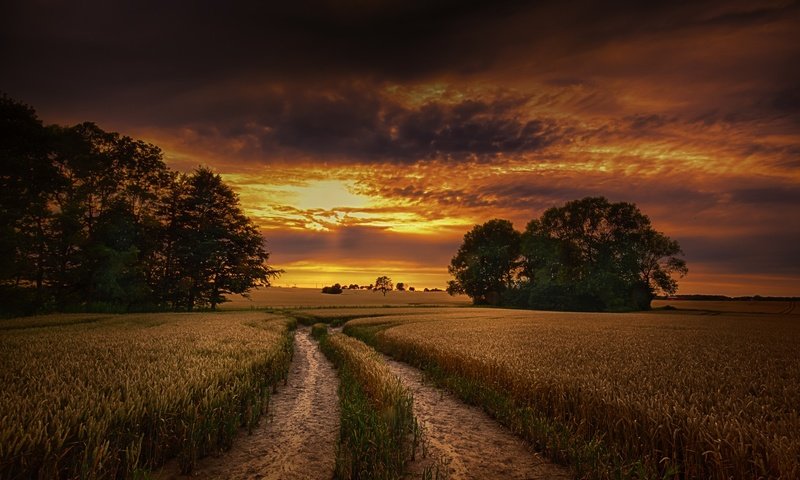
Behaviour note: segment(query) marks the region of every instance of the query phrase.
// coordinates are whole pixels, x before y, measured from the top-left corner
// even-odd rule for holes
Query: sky
[[[519,231],[548,208],[589,195],[636,203],[658,230],[681,243],[689,269],[678,293],[800,295],[800,4],[786,1],[481,1],[321,0],[304,2],[28,0],[3,2],[0,23],[0,90],[34,107],[45,123],[71,124],[87,121],[161,146],[168,165],[183,172],[208,165],[237,190],[245,210],[264,232],[272,265],[286,270],[276,285],[320,286],[334,282],[367,284],[381,274],[418,287],[445,287],[449,261],[471,227],[497,217],[511,220]]]

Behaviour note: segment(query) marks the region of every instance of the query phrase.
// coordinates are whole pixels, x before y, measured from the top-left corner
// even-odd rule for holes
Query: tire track
[[[279,387],[278,392],[271,397],[268,413],[251,435],[243,434],[237,437],[231,450],[218,457],[209,457],[202,460],[191,474],[190,478],[217,479],[255,479],[272,480],[311,479],[330,479],[333,474],[336,444],[339,436],[339,405],[337,393],[338,378],[332,365],[309,338],[309,329],[303,328],[295,334],[295,351],[286,386]],[[173,461],[155,474],[155,478],[163,480],[188,478],[179,473],[178,463]]]
[[[419,478],[426,470],[430,472],[437,465],[446,472],[447,478],[471,480],[496,479],[522,480],[533,479],[572,479],[569,469],[555,465],[539,455],[523,440],[513,434],[477,407],[467,405],[448,392],[425,383],[421,371],[404,363],[386,357],[387,363],[394,374],[398,376],[414,395],[414,413],[422,427],[423,433],[422,443],[426,448],[428,458],[418,459],[409,466],[413,478]]]

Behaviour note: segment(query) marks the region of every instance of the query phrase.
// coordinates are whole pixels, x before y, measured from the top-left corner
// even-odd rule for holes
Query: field
[[[144,478],[173,457],[181,472],[202,471],[203,457],[227,450],[245,432],[254,430],[270,401],[270,392],[285,379],[291,363],[295,384],[334,393],[333,379],[322,390],[318,373],[298,369],[291,352],[294,321],[344,324],[343,333],[357,338],[395,358],[422,369],[434,383],[479,406],[551,460],[566,466],[575,478],[800,478],[800,354],[800,315],[790,302],[664,302],[679,309],[632,314],[563,313],[467,307],[458,299],[417,304],[427,293],[394,292],[384,304],[382,294],[360,291],[331,296],[306,289],[265,289],[261,302],[273,312],[251,310],[187,314],[73,314],[0,320],[0,478]],[[416,412],[409,412],[409,384],[401,387],[366,345],[316,324],[314,330],[340,371],[341,430],[337,444],[323,451],[336,452],[335,469],[322,476],[341,478],[404,478],[403,468],[416,448],[417,436],[432,433],[416,430]],[[433,478],[458,463],[469,472],[462,460],[427,465],[423,478]],[[467,453],[478,461],[489,449],[460,452],[439,441],[438,452]],[[309,340],[295,341],[296,354],[304,358],[317,347]],[[427,411],[447,418],[435,394],[429,394]],[[329,415],[330,410],[311,403],[302,407],[315,417]],[[263,432],[258,442],[296,444]],[[318,435],[310,431],[305,448],[319,452]],[[308,392],[294,394],[296,403],[320,397]],[[216,460],[217,471],[229,471],[223,455]],[[269,469],[280,478],[281,468],[263,463],[259,468]],[[310,422],[289,414],[288,422]],[[234,471],[250,472],[245,464]]]
[[[265,410],[272,386],[285,376],[291,358],[287,319],[259,312],[217,314],[161,314],[105,316],[57,315],[16,319],[0,323],[0,417],[0,478],[125,478],[158,466],[169,458],[178,456],[183,471],[189,471],[198,457],[228,447],[241,427],[253,428]]]
[[[426,369],[465,399],[482,405],[510,427],[547,451],[551,457],[578,467],[582,475],[601,478],[617,476],[699,478],[800,478],[800,416],[800,356],[796,355],[800,337],[800,315],[650,313],[618,315],[532,312],[472,308],[351,320],[345,326],[345,332],[363,338],[389,354]],[[318,311],[320,317],[330,318],[334,311]],[[350,316],[354,311],[338,312]]]

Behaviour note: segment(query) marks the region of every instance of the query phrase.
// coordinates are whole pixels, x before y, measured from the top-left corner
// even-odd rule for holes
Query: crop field
[[[426,369],[435,378],[468,401],[479,404],[520,435],[527,438],[554,459],[573,466],[580,477],[611,478],[616,476],[686,478],[800,478],[800,354],[800,324],[796,315],[740,314],[701,315],[682,312],[633,314],[581,314],[468,308],[350,320],[344,332],[361,338],[393,356]],[[334,310],[316,312],[329,320]]]
[[[215,314],[158,314],[107,316],[89,315],[57,315],[9,320],[0,323],[0,413],[0,478],[100,478],[131,477],[156,467],[169,458],[177,457],[184,472],[190,471],[197,458],[229,447],[240,427],[254,427],[267,405],[271,388],[286,375],[291,355],[290,320],[261,312]]]

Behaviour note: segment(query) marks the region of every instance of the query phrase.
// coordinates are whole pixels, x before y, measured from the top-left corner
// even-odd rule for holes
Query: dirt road
[[[339,426],[338,378],[332,366],[309,337],[309,329],[299,329],[295,335],[295,352],[286,387],[280,386],[277,393],[271,397],[268,416],[262,419],[260,426],[249,436],[245,433],[237,438],[231,450],[220,456],[202,459],[190,478],[215,479],[263,479],[267,480],[312,479],[326,480],[332,478],[335,456],[335,446],[338,440]],[[170,479],[187,479],[179,471],[177,464],[173,462],[155,474],[155,478],[163,480]]]
[[[468,406],[449,393],[424,382],[422,372],[406,364],[387,358],[387,362],[392,370],[414,394],[414,413],[424,430],[424,441],[427,445],[428,458],[418,460],[410,465],[413,478],[418,478],[426,468],[431,469],[438,462],[441,470],[447,471],[447,478],[463,480],[472,479],[572,479],[568,470],[551,463],[534,452],[527,443],[515,436],[477,407]]]

